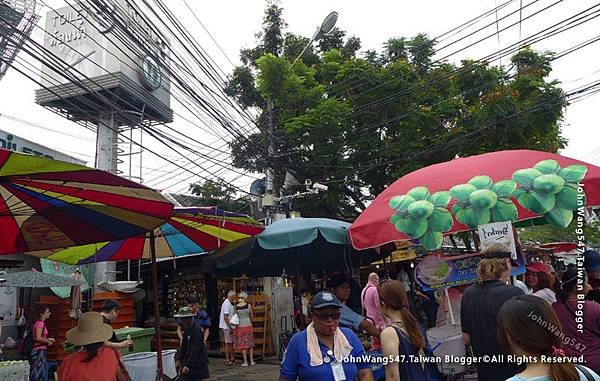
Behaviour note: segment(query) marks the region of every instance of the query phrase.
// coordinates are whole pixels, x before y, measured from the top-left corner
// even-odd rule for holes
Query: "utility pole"
[[[96,168],[117,174],[117,155],[118,133],[118,125],[114,119],[114,115],[111,111],[107,113],[101,113],[98,120],[97,129],[96,154]],[[116,278],[116,262],[99,262],[95,263],[94,276],[95,281],[94,287],[94,291],[99,291],[97,284],[103,281],[114,281]]]
[[[275,149],[274,142],[276,117],[274,109],[274,102],[270,97],[267,101],[267,121],[268,155],[268,160],[266,172],[265,191],[265,195],[263,196],[262,205],[266,212],[266,225],[271,224],[274,212],[277,208],[278,202],[276,199],[277,193],[274,188],[275,178],[275,173],[273,167],[273,162]],[[338,17],[338,13],[334,11],[329,14],[323,21],[321,25],[316,30],[311,39],[298,56],[290,66],[291,69],[313,42],[319,40],[333,29]]]

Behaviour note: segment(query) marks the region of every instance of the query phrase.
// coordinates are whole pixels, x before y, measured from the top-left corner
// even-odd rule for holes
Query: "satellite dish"
[[[266,181],[263,179],[257,179],[251,184],[250,189],[250,193],[254,196],[259,196],[257,197],[263,196],[266,190]]]

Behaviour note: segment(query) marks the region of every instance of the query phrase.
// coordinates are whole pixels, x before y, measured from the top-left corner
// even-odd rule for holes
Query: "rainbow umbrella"
[[[171,215],[173,205],[158,193],[144,186],[103,171],[47,158],[16,153],[0,148],[0,255],[13,253],[52,249],[123,239],[150,231],[164,223]]]
[[[150,258],[152,265],[152,280],[157,350],[157,365],[161,375],[163,369],[162,364],[159,310],[158,299],[156,257],[175,257],[207,252],[225,246],[229,243],[245,238],[251,237],[263,231],[263,226],[249,217],[239,213],[227,212],[215,207],[196,207],[194,208],[175,208],[171,216],[167,222],[150,233],[143,234],[129,239],[72,247],[60,250],[50,250],[27,253],[33,255],[70,264]]]
[[[77,246],[56,250],[50,250],[30,252],[28,254],[68,264],[83,264],[95,262],[146,259],[151,259],[151,237],[155,239],[156,258],[177,257],[194,254],[205,253],[223,247],[232,242],[257,235],[263,231],[264,227],[248,216],[238,213],[224,211],[216,207],[194,207],[192,208],[175,208],[167,222],[150,233],[139,235],[128,239]]]

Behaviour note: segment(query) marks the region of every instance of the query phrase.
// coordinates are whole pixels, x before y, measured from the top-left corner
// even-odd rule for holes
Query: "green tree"
[[[294,65],[290,66],[309,38],[284,33],[285,26],[280,6],[269,2],[256,48],[241,52],[243,67],[235,69],[227,90],[245,107],[255,107],[263,112],[258,119],[259,132],[231,143],[234,166],[262,174],[268,166],[273,166],[276,176],[275,188],[280,190],[286,169],[293,169],[301,181],[307,178],[329,185],[329,191],[318,196],[294,200],[295,207],[305,215],[353,218],[376,196],[399,177],[422,167],[463,156],[498,150],[525,148],[555,152],[566,144],[560,130],[565,101],[558,82],[548,80],[552,53],[523,49],[513,57],[510,69],[473,61],[464,61],[458,65],[434,61],[435,42],[423,33],[411,38],[399,37],[389,38],[381,52],[370,50],[358,55],[360,40],[336,29],[303,55]],[[266,98],[273,102],[276,128],[274,136],[275,154],[272,158],[267,155]]]
[[[242,211],[249,212],[248,204],[248,200],[236,197],[236,190],[221,179],[217,180],[218,181],[208,180],[202,182],[191,184],[190,189],[191,193],[199,198],[201,203],[206,206],[217,206],[224,210],[233,211]]]

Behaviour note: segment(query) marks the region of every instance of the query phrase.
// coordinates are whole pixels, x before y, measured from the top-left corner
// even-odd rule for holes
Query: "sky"
[[[337,26],[351,35],[360,37],[363,50],[370,49],[381,50],[383,42],[392,37],[410,37],[420,33],[437,36],[502,3],[507,0],[440,0],[402,1],[309,0],[301,1],[284,0],[280,3],[284,9],[284,16],[290,32],[310,36],[328,13],[336,10],[339,15]],[[255,34],[260,30],[265,4],[263,0],[232,0],[209,1],[187,0],[204,28],[185,7],[184,0],[169,0],[165,2],[222,70],[228,74],[234,69],[230,61],[239,65],[239,49],[256,45]],[[0,129],[80,158],[93,165],[95,148],[95,136],[93,132],[66,120],[34,103],[34,92],[37,86],[14,70],[10,70],[0,83],[0,114],[23,120],[30,124],[25,124],[0,116]],[[456,63],[465,58],[477,59],[514,43],[524,37],[548,27],[565,18],[595,5],[594,1],[580,0],[522,0],[524,7],[521,31],[517,25],[448,58],[448,61]],[[597,112],[600,101],[600,93],[568,106],[563,125],[563,135],[570,143],[561,153],[570,157],[600,165],[600,130],[596,126]],[[596,58],[598,42],[553,62],[551,78],[558,80],[567,91],[600,78],[600,64]],[[173,192],[186,192],[190,183],[200,179],[146,152],[143,157],[141,177],[146,185]],[[600,28],[600,17],[559,35],[533,45],[534,49],[558,52],[596,36]],[[220,138],[208,135],[177,116],[171,126],[207,144],[220,146],[224,143]],[[440,52],[438,59],[496,31],[496,23],[491,27]],[[247,189],[252,181],[261,175],[242,176],[230,170],[218,174],[243,189]],[[190,167],[190,162],[145,137],[144,144],[183,165]],[[519,8],[520,0],[515,0],[497,14],[499,18]],[[468,28],[466,34],[497,19],[495,13],[475,26]],[[518,14],[499,22],[498,30],[518,21]],[[66,4],[60,0],[44,0],[50,7],[57,8]],[[39,2],[42,18],[37,25],[45,26],[44,14],[49,10]],[[35,29],[33,36],[40,41],[44,38],[41,29]],[[135,174],[139,174],[140,169],[137,157],[132,165]],[[176,104],[174,110],[184,116],[190,115]],[[192,171],[207,177],[211,176],[196,167]],[[128,172],[127,159],[119,169]],[[546,7],[551,7],[535,16],[527,17]],[[206,31],[207,29],[219,46],[216,45]],[[507,59],[503,59],[499,64],[507,64]]]

